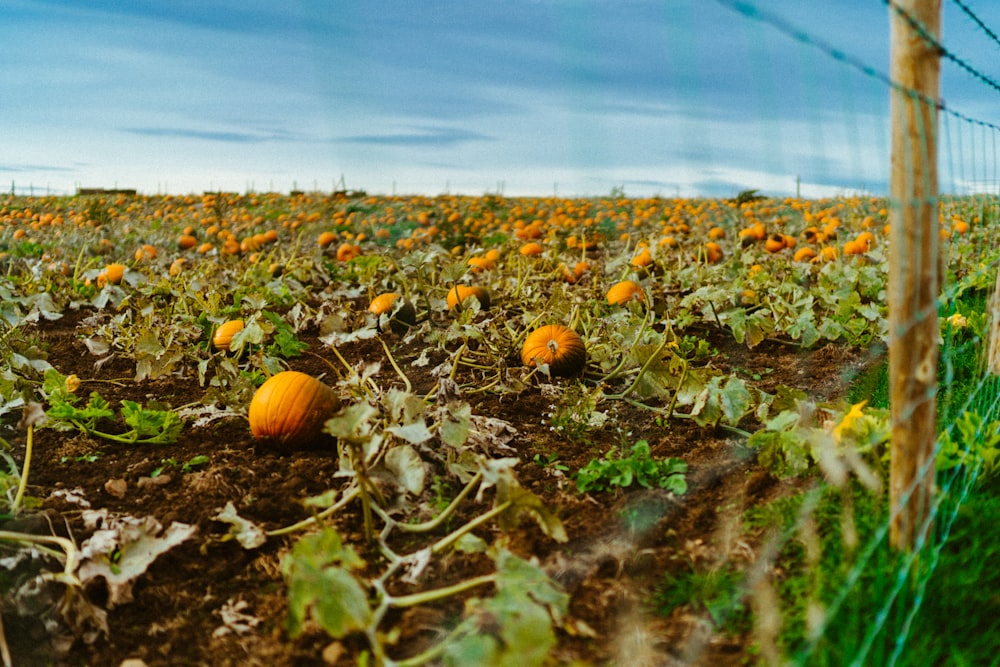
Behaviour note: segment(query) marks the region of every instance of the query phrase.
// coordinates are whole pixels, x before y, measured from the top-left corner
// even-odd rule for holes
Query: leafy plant
[[[746,575],[731,563],[700,569],[692,563],[679,573],[669,573],[662,578],[651,600],[658,613],[665,616],[670,614],[679,607],[687,607],[697,614],[707,614],[716,627],[736,631],[749,629],[749,607],[744,601],[744,582]]]
[[[944,432],[940,435],[936,461],[936,466],[939,471],[947,471],[962,466],[975,470],[979,476],[980,483],[990,482],[1000,471],[1000,421],[992,421],[987,424],[981,415],[971,412],[967,412],[953,423],[954,430]]]
[[[679,495],[685,494],[687,488],[686,473],[688,464],[679,458],[670,458],[658,460],[652,458],[647,440],[640,440],[634,444],[628,457],[621,458],[614,456],[616,450],[610,450],[603,459],[593,459],[573,476],[578,489],[582,493],[606,491],[613,487],[628,488],[635,484],[648,488],[663,488]]]
[[[826,475],[835,480],[843,480],[848,471],[861,475],[873,485],[879,484],[873,477],[873,471],[881,469],[880,459],[890,434],[887,410],[866,409],[864,400],[844,409],[818,405],[810,401],[799,399],[795,408],[785,409],[766,420],[763,428],[752,434],[748,440],[748,446],[757,450],[758,462],[778,477],[785,478],[807,474],[817,463]],[[868,457],[868,466],[862,459]]]
[[[184,422],[177,413],[165,406],[151,403],[144,407],[138,402],[127,400],[121,401],[120,418],[128,428],[122,433],[112,433],[98,429],[101,421],[115,419],[116,413],[97,391],[91,393],[89,400],[83,407],[75,405],[75,396],[50,396],[50,407],[45,413],[48,420],[47,426],[59,429],[74,429],[91,436],[126,444],[168,444],[177,441]]]

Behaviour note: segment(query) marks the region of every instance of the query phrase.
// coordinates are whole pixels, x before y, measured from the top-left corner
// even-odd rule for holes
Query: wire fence
[[[744,587],[757,614],[757,641],[766,664],[837,665],[926,665],[920,651],[929,639],[915,636],[925,604],[938,582],[953,575],[937,571],[944,555],[953,551],[952,532],[971,498],[983,493],[984,480],[993,473],[994,447],[1000,431],[1000,385],[987,367],[992,296],[1000,241],[1000,179],[998,175],[997,124],[944,102],[947,92],[933,99],[894,80],[882,67],[841,49],[834,39],[800,28],[783,14],[741,0],[716,0],[748,22],[763,24],[800,47],[786,52],[790,58],[802,58],[802,50],[818,53],[860,78],[884,87],[885,95],[899,94],[938,110],[939,126],[918,129],[922,141],[937,143],[941,193],[928,196],[941,224],[941,289],[932,309],[949,323],[942,336],[936,381],[928,399],[936,402],[938,436],[933,457],[923,465],[916,482],[902,491],[904,501],[916,493],[920,476],[939,466],[930,500],[912,551],[891,549],[892,514],[884,492],[860,473],[853,483],[831,484],[828,478],[802,494],[797,522],[773,536],[749,571]],[[947,82],[963,77],[988,93],[1000,93],[1000,82],[959,53],[965,44],[953,44],[915,18],[906,3],[885,0],[888,15],[901,18],[914,36],[939,55]],[[784,568],[792,551],[805,571],[812,569],[817,590],[797,593],[808,600],[803,608],[783,603]],[[1000,43],[995,30],[965,1],[947,0],[944,7],[985,36],[993,50],[975,53],[980,60],[995,59]],[[980,320],[982,336],[963,338],[957,329],[971,303]],[[972,235],[951,238],[950,230],[974,226]],[[988,610],[966,609],[971,627],[982,623],[975,616]],[[800,642],[781,640],[793,625]],[[840,510],[835,520],[821,515],[833,505]],[[935,154],[931,151],[905,157],[914,162]],[[889,201],[889,206],[907,206],[908,201]],[[906,328],[919,323],[920,315]]]
[[[893,516],[882,475],[853,451],[835,451],[842,475],[829,468],[784,500],[795,505],[794,522],[776,527],[761,540],[752,563],[744,571],[739,605],[714,611],[713,625],[718,628],[745,603],[755,611],[755,640],[761,659],[770,664],[833,665],[924,665],[919,652],[928,638],[915,636],[925,605],[933,598],[962,513],[1000,464],[1000,382],[990,371],[989,348],[996,326],[991,316],[1000,250],[1000,124],[945,100],[948,82],[964,81],[992,94],[1000,93],[1000,82],[962,54],[963,45],[938,36],[895,0],[883,1],[887,16],[901,18],[915,35],[937,54],[945,68],[945,95],[933,99],[893,79],[884,66],[839,46],[835,37],[800,27],[785,14],[742,0],[715,0],[745,24],[749,43],[768,67],[781,70],[792,61],[799,63],[814,55],[837,66],[845,77],[839,85],[822,86],[824,103],[842,92],[850,164],[866,162],[868,155],[889,150],[865,139],[862,118],[885,115],[885,105],[859,109],[854,84],[879,87],[885,100],[897,93],[936,110],[937,124],[918,131],[923,140],[935,139],[939,191],[917,201],[885,201],[887,208],[929,203],[935,208],[940,226],[940,283],[932,313],[919,315],[905,325],[915,326],[928,316],[941,323],[940,356],[926,372],[937,379],[929,396],[936,410],[938,435],[935,456],[920,469],[915,483],[901,490],[903,501],[918,494],[919,478],[935,469],[935,484],[912,550],[892,549]],[[945,7],[1000,50],[998,34],[966,1],[946,0]],[[874,198],[864,184],[867,168],[844,178],[859,185],[845,188],[855,198]],[[700,665],[711,637],[703,637],[683,653],[687,663]],[[55,195],[67,193],[11,182],[10,194]],[[812,586],[810,590],[788,590],[790,561]],[[812,140],[821,149],[830,145],[820,136],[820,115],[815,115]],[[789,217],[803,216],[792,201],[776,205]],[[763,26],[783,41],[778,47],[761,40]],[[777,148],[792,163],[792,149],[784,143]],[[921,160],[919,150],[906,159]],[[814,458],[823,459],[826,453],[813,451]],[[865,401],[874,404],[874,388]],[[976,57],[997,59],[994,52]],[[936,252],[925,261],[939,262]]]

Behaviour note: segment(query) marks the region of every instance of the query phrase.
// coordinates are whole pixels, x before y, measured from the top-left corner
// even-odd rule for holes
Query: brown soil
[[[308,517],[300,500],[339,486],[337,457],[328,451],[282,453],[252,439],[245,417],[232,417],[185,429],[176,445],[130,447],[45,428],[36,430],[29,494],[44,501],[44,511],[0,528],[63,533],[81,542],[88,534],[80,519],[80,508],[53,492],[75,490],[93,507],[138,517],[152,516],[165,526],[175,521],[197,526],[198,535],[159,557],[134,586],[134,601],[109,610],[110,635],[89,644],[77,639],[64,653],[34,619],[5,614],[4,631],[16,665],[118,665],[130,657],[151,665],[264,665],[275,667],[330,664],[340,650],[339,664],[353,664],[364,644],[354,639],[337,644],[317,630],[291,641],[285,630],[287,599],[279,564],[295,538],[272,539],[253,551],[222,539],[230,527],[212,518],[230,501],[242,516],[272,530]],[[474,413],[506,420],[515,428],[519,481],[557,511],[570,537],[566,544],[556,543],[528,522],[505,535],[509,548],[521,556],[537,558],[571,596],[571,618],[593,630],[593,637],[561,631],[556,659],[561,665],[578,659],[591,664],[746,664],[749,636],[713,632],[709,621],[681,608],[666,617],[656,614],[648,600],[666,573],[697,563],[752,559],[755,545],[738,531],[741,510],[782,493],[785,485],[757,467],[737,434],[702,428],[686,420],[658,421],[654,414],[619,401],[601,408],[613,410],[616,428],[591,434],[589,444],[574,443],[553,432],[545,422],[552,396],[540,385],[516,396],[483,394],[472,401]],[[822,400],[839,396],[851,374],[868,361],[866,352],[831,346],[806,351],[769,340],[751,351],[714,332],[707,332],[719,353],[712,363],[726,372],[738,372],[766,392],[787,384]],[[83,314],[68,312],[61,320],[40,323],[38,332],[56,369],[86,379],[82,391],[97,389],[115,407],[124,397],[143,402],[155,398],[176,406],[198,400],[205,393],[194,374],[141,383],[132,381],[136,370],[124,359],[97,368],[75,329]],[[631,440],[647,439],[656,457],[677,456],[689,462],[689,492],[680,498],[653,489],[580,495],[565,472],[533,462],[535,455],[554,456],[572,472],[621,443],[619,426]],[[461,611],[460,601],[439,607],[418,608],[388,620],[403,630],[395,655],[409,655],[434,637],[435,629]],[[424,586],[442,586],[484,571],[482,561],[455,557],[428,570]],[[155,485],[143,480],[168,457],[181,463],[199,455],[210,456],[210,463],[192,472],[168,469],[169,481]],[[347,541],[364,552],[359,509],[351,505],[333,521]],[[408,365],[418,352],[399,345],[395,352],[416,389],[434,386],[426,368]],[[343,348],[348,362],[383,357],[376,340]],[[321,359],[308,354],[291,360],[289,366],[318,376],[330,370]],[[251,622],[246,628],[226,629],[222,611],[237,605]],[[25,434],[7,426],[3,436],[14,446],[16,461],[24,459]],[[378,381],[390,384],[399,379],[385,363]],[[308,330],[300,337],[321,355],[323,347]],[[500,536],[494,525],[478,531],[487,542]],[[101,605],[107,592],[95,586],[86,593]],[[626,523],[625,516],[649,517],[639,528]],[[465,509],[469,516],[488,507],[486,499]],[[114,480],[124,480],[124,493],[112,494]],[[93,462],[83,458],[100,451]]]

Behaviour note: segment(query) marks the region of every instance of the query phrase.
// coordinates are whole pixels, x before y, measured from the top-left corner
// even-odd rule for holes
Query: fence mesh
[[[754,60],[775,73],[806,69],[805,98],[815,105],[803,122],[811,131],[812,158],[847,145],[849,154],[839,162],[845,186],[839,201],[849,207],[869,192],[864,181],[880,190],[883,183],[871,175],[871,152],[888,151],[888,125],[865,125],[872,118],[889,118],[884,105],[894,91],[933,105],[938,111],[938,126],[918,129],[922,138],[936,137],[940,196],[932,197],[940,221],[941,289],[932,316],[941,322],[940,358],[934,399],[937,405],[936,483],[926,521],[913,551],[897,551],[890,546],[890,513],[883,476],[859,462],[849,480],[834,483],[828,474],[793,496],[798,509],[794,521],[773,531],[745,572],[744,589],[756,618],[755,631],[761,656],[767,664],[836,665],[917,665],[964,659],[960,648],[940,648],[956,638],[933,633],[942,613],[955,612],[939,599],[955,575],[956,553],[977,542],[969,534],[969,515],[991,500],[1000,407],[999,383],[988,367],[994,287],[1000,243],[998,224],[997,125],[981,115],[989,109],[972,103],[971,111],[944,99],[971,100],[970,87],[1000,91],[997,81],[963,54],[974,54],[981,63],[995,57],[1000,41],[988,21],[962,0],[944,3],[944,26],[959,25],[958,37],[951,39],[947,31],[939,39],[897,2],[884,2],[887,15],[899,14],[914,33],[941,55],[942,98],[930,100],[892,80],[882,62],[843,47],[835,32],[797,21],[785,8],[773,9],[737,0],[717,0],[744,23]],[[764,131],[762,142],[775,146],[783,165],[808,172],[816,181],[835,180],[833,169],[801,168],[786,137]],[[863,384],[867,405],[889,408],[884,364],[877,379]],[[978,618],[989,609],[967,608],[967,626],[984,628]],[[839,111],[843,126],[831,129],[823,108]],[[856,91],[881,88],[882,102]],[[703,657],[706,643],[688,655],[690,664]],[[791,582],[809,582],[810,590],[788,591]],[[878,169],[888,173],[887,157],[874,157]],[[769,89],[771,76],[761,74],[756,80]],[[838,66],[837,76],[829,76],[829,62]],[[927,159],[925,154],[905,156],[908,161]],[[886,208],[905,204],[884,199]]]

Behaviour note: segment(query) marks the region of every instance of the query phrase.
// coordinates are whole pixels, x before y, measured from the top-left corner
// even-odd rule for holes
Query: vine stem
[[[431,552],[435,554],[442,552],[463,536],[483,524],[498,516],[508,509],[513,505],[513,501],[509,500],[468,522],[431,546]]]
[[[444,510],[436,517],[427,521],[417,524],[406,524],[394,522],[395,526],[406,532],[419,533],[428,532],[436,529],[452,515],[458,506],[481,481],[483,476],[482,472],[478,472],[466,485]],[[393,521],[387,515],[382,517],[388,521]]]
[[[64,582],[68,585],[80,586],[81,584],[75,573],[78,566],[79,554],[75,544],[67,538],[53,535],[36,535],[0,530],[0,541],[16,542],[26,544],[54,544],[61,548],[66,556],[63,572],[54,576],[44,577]]]
[[[29,475],[33,449],[33,424],[28,424],[27,429],[25,457],[16,493],[11,505],[11,513],[15,515],[19,513],[20,507],[25,493]]]
[[[383,348],[390,363],[398,375],[404,383],[406,393],[411,393],[412,389],[410,381],[406,375],[402,372],[383,337],[379,337],[379,340]]]
[[[471,579],[465,580],[453,585],[412,594],[395,597],[387,594],[385,601],[390,607],[399,608],[405,608],[437,601],[482,585],[495,583],[498,575],[494,574],[482,575]]]
[[[351,458],[355,471],[362,507],[364,532],[367,543],[371,543],[374,539],[374,532],[372,516],[372,502],[369,492],[368,484],[370,484],[365,467],[364,457],[360,451],[360,447],[355,446],[352,442],[347,445],[351,454]]]
[[[265,532],[265,536],[270,537],[277,537],[293,533],[308,527],[331,516],[341,509],[360,495],[360,490],[356,487],[347,492],[337,503],[322,511],[308,518],[286,527]]]
[[[637,375],[630,385],[622,393],[611,395],[607,395],[606,398],[611,399],[623,399],[635,389],[644,374],[655,359],[658,359],[663,350],[666,346],[668,342],[667,336],[664,336],[662,341],[641,367]]]

